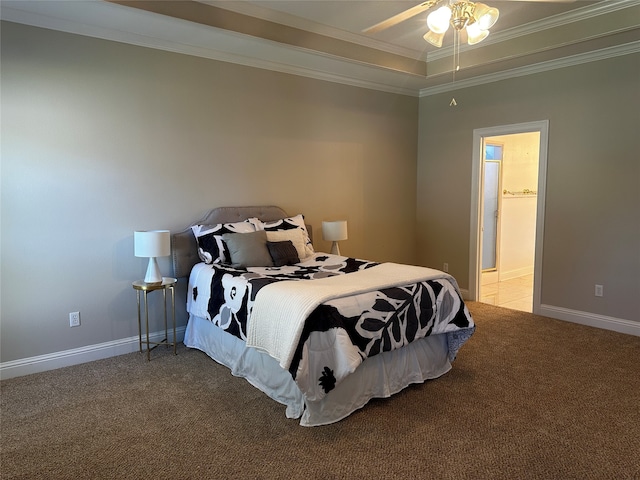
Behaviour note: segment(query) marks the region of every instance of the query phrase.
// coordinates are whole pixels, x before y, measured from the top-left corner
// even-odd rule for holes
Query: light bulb
[[[467,38],[467,42],[470,46],[478,43],[485,39],[489,35],[489,31],[481,29],[477,22],[466,27]]]
[[[476,22],[481,30],[487,30],[493,26],[496,22],[499,16],[499,10],[496,8],[490,7],[485,4],[477,2],[475,6],[473,15],[476,20]]]
[[[427,25],[431,31],[437,34],[444,34],[448,30],[449,26],[449,21],[451,17],[451,11],[449,7],[444,6],[430,13],[427,18]]]

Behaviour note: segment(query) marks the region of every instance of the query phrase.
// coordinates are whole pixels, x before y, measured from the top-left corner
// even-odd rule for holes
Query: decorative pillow
[[[300,229],[303,234],[303,238],[305,246],[305,251],[304,255],[299,257],[301,260],[314,254],[314,249],[305,224],[303,214],[299,214],[295,216],[271,222],[263,222],[257,218],[251,218],[247,220],[255,226],[256,230],[276,231]]]
[[[301,229],[297,228],[289,230],[266,231],[267,239],[268,242],[273,242],[290,241],[296,250],[298,259],[298,263],[301,258],[306,258],[307,255],[305,246],[304,235]]]
[[[221,236],[229,252],[231,264],[235,267],[243,268],[250,267],[262,267],[273,266],[273,262],[267,244],[266,232],[262,231],[256,231],[245,233],[227,233]]]
[[[230,263],[230,259],[225,246],[222,240],[222,236],[226,233],[244,233],[253,232],[256,230],[254,225],[247,221],[242,222],[209,225],[193,225],[191,228],[197,241],[198,249],[198,254],[201,260],[207,264],[216,263]]]
[[[277,267],[294,264],[300,261],[297,250],[290,240],[286,240],[284,241],[277,241],[275,242],[267,241],[267,246],[271,257],[273,261],[273,265]]]

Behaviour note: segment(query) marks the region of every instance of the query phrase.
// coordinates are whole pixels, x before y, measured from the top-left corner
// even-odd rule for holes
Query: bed
[[[389,397],[410,385],[439,377],[449,371],[458,351],[474,332],[475,326],[453,277],[438,270],[391,263],[380,263],[314,251],[313,232],[302,215],[290,216],[278,206],[258,207],[224,207],[213,209],[187,229],[172,236],[172,259],[176,278],[188,277],[186,308],[189,316],[184,341],[186,347],[200,350],[286,407],[285,414],[306,426],[320,426],[340,421],[375,398]]]

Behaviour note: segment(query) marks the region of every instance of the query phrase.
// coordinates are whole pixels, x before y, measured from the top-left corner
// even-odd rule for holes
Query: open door
[[[535,245],[533,273],[533,312],[538,314],[540,307],[541,274],[543,243],[544,209],[548,137],[548,121],[527,123],[478,129],[474,131],[473,150],[470,245],[470,266],[469,296],[471,300],[480,301],[483,271],[495,270],[496,274],[500,274],[500,255],[501,226],[501,199],[504,193],[501,181],[502,157],[503,151],[499,152],[500,160],[494,159],[485,159],[486,147],[494,143],[496,137],[532,132],[539,132],[537,184],[535,203],[535,225],[533,234]],[[530,189],[526,188],[517,193],[526,194]],[[494,197],[496,190],[495,185],[497,183],[497,201]]]

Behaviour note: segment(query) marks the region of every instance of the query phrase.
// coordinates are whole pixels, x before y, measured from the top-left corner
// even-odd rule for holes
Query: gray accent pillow
[[[300,259],[299,258],[298,252],[292,241],[288,240],[272,242],[267,241],[267,246],[274,265],[277,267],[299,263]]]
[[[273,266],[273,262],[267,246],[267,241],[266,232],[262,231],[256,231],[245,233],[225,233],[222,237],[230,256],[231,264],[235,267],[243,268],[250,267],[262,267]]]

